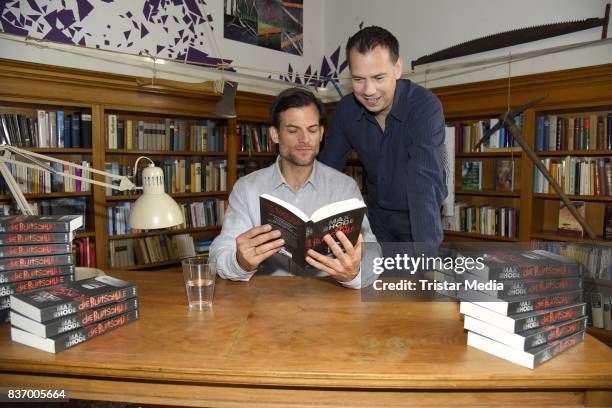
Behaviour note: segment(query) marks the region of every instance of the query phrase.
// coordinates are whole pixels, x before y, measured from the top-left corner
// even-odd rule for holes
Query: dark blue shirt
[[[442,158],[445,132],[442,104],[432,92],[408,80],[397,80],[392,108],[386,118],[384,133],[375,117],[360,104],[352,94],[343,97],[337,106],[326,132],[324,148],[319,157],[320,161],[339,170],[343,169],[351,149],[355,150],[364,166],[367,176],[368,200],[372,200],[383,209],[409,211],[413,239],[417,241],[440,242],[442,238],[440,208],[447,191],[444,182]]]

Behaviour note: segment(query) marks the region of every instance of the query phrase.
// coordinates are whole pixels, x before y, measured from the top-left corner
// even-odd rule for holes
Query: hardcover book
[[[504,344],[518,350],[529,350],[547,343],[550,343],[564,337],[586,330],[587,324],[587,316],[577,319],[543,327],[525,331],[520,333],[511,333],[479,320],[470,316],[465,316],[464,323],[464,329],[477,333],[488,338]],[[11,321],[13,322],[13,315],[11,315]]]
[[[603,238],[606,240],[612,240],[612,205],[611,203],[607,203],[605,207],[604,221],[603,230]]]
[[[70,254],[72,250],[72,243],[57,243],[55,244],[27,245],[10,245],[8,246],[0,245],[0,257],[10,258],[19,257],[41,256],[45,255],[66,254]]]
[[[480,294],[474,295],[471,300],[468,296],[462,296],[461,299],[467,301],[475,300],[472,303],[486,308],[503,315],[514,315],[522,313],[549,309],[578,303],[582,301],[582,290],[574,291],[561,293],[541,295],[537,294],[535,295],[519,296],[500,300],[494,297]]]
[[[473,317],[509,332],[517,333],[536,328],[538,328],[568,320],[573,320],[586,315],[586,303],[582,303],[551,309],[530,312],[507,316],[494,312],[488,309],[470,302],[461,302],[460,307],[460,313]]]
[[[139,314],[138,310],[133,310],[129,312],[97,323],[95,323],[49,338],[43,338],[13,326],[11,328],[11,340],[51,353],[57,353],[100,335],[139,319]]]
[[[84,310],[71,315],[41,323],[30,319],[16,312],[11,311],[11,324],[21,329],[38,336],[46,338],[54,336],[116,316],[134,310],[138,309],[138,302],[137,298],[132,298],[121,302],[113,303],[97,308],[88,310]]]
[[[483,262],[485,267],[481,269],[470,269],[469,273],[480,277],[487,280],[520,280],[539,279],[544,278],[548,279],[557,278],[578,277],[582,276],[582,269],[581,264],[567,257],[543,250],[527,250],[511,251],[508,250],[504,251],[487,251]]]
[[[45,288],[60,284],[74,281],[74,275],[62,275],[56,276],[42,278],[23,281],[0,285],[0,296],[9,296],[15,294],[27,292],[42,288]]]
[[[48,277],[72,274],[74,273],[74,265],[61,265],[59,266],[54,266],[37,268],[18,270],[0,271],[0,284]]]
[[[494,177],[493,184],[496,191],[514,191],[514,171],[515,169],[513,160],[495,160]]]
[[[482,162],[478,161],[462,161],[462,190],[482,190]]]
[[[0,258],[0,271],[12,271],[21,269],[46,268],[55,266],[68,265],[72,264],[72,254],[59,254],[57,255],[35,256],[20,258]]]
[[[574,236],[578,237],[582,237],[584,233],[583,228],[563,202],[560,202],[560,208],[558,222],[558,233],[564,235]],[[573,201],[572,203],[576,208],[579,214],[584,218],[585,216],[585,202],[581,201]]]
[[[532,369],[536,367],[576,345],[580,343],[584,340],[584,331],[572,335],[544,345],[525,351],[518,350],[506,345],[473,332],[468,332],[468,345],[525,367]]]
[[[110,303],[122,301],[136,296],[136,286],[128,282],[104,275],[52,287],[11,296],[11,309],[29,318],[39,322],[43,322],[82,311],[102,306]]]
[[[23,233],[0,233],[0,245],[20,245],[41,244],[70,243],[73,238],[73,233],[31,233],[25,232]]]
[[[280,231],[285,244],[279,252],[303,267],[307,265],[305,259],[308,249],[312,249],[324,255],[331,255],[331,251],[322,238],[327,234],[335,238],[335,233],[342,230],[354,246],[357,242],[366,209],[365,203],[357,199],[352,199],[336,202],[322,207],[316,211],[309,217],[296,207],[282,200],[264,193],[260,198],[261,225],[269,224],[275,229]]]
[[[0,216],[0,232],[14,233],[21,232],[40,232],[44,233],[55,232],[72,232],[83,225],[83,219],[82,215],[18,215],[14,216]]]

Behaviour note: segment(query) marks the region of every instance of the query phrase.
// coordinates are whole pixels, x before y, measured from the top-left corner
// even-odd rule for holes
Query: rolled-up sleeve
[[[245,189],[244,183],[238,180],[233,189],[229,197],[229,205],[224,217],[221,233],[216,237],[211,245],[209,253],[210,258],[215,261],[218,275],[222,278],[238,281],[248,281],[254,274],[257,270],[247,271],[239,266],[236,256],[237,249],[236,240],[238,236],[254,226],[248,213],[247,196]]]

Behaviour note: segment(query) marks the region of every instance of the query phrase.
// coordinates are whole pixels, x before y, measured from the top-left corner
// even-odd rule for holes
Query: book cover
[[[0,245],[19,245],[42,244],[65,243],[71,242],[74,236],[72,232],[64,233],[32,233],[24,232],[22,233],[0,233]]]
[[[57,243],[55,244],[25,245],[8,245],[10,246],[0,245],[0,257],[8,258],[23,257],[38,256],[62,254],[69,254],[72,250],[72,243]]]
[[[32,320],[13,311],[11,313],[11,324],[21,329],[38,336],[46,338],[51,337],[85,326],[134,310],[138,309],[138,302],[137,298],[132,298],[125,301],[110,304],[97,308],[88,310],[84,310],[71,315],[48,321],[43,323]]]
[[[461,302],[460,307],[460,313],[470,316],[507,331],[516,333],[557,323],[568,320],[573,320],[586,315],[586,303],[581,303],[557,308],[517,314],[510,316],[505,316],[471,302]]]
[[[503,315],[514,315],[522,313],[549,309],[573,304],[581,302],[583,298],[581,290],[567,292],[542,295],[538,294],[534,295],[520,296],[500,300],[492,296],[470,293],[472,297],[464,295],[460,297],[461,300],[468,301],[472,301],[477,305],[481,306]]]
[[[582,237],[584,233],[583,228],[563,202],[560,202],[560,208],[558,222],[558,233],[564,235],[574,236],[578,237]],[[576,208],[579,214],[584,218],[585,216],[585,202],[581,201],[573,201],[572,203]]]
[[[48,277],[72,274],[74,273],[74,265],[61,265],[59,266],[55,266],[18,270],[0,271],[0,284]]]
[[[477,333],[488,338],[504,344],[518,350],[529,350],[547,343],[550,343],[564,337],[586,330],[587,326],[587,316],[577,319],[526,331],[519,333],[511,333],[469,316],[465,316],[464,321],[464,329]],[[13,318],[11,314],[11,320],[13,323]]]
[[[5,271],[12,271],[21,269],[42,268],[65,265],[72,265],[72,254],[59,254],[57,255],[35,256],[20,258],[0,258],[0,272]]]
[[[482,162],[478,161],[462,161],[462,190],[482,190]]]
[[[43,322],[104,305],[110,303],[122,301],[136,296],[136,286],[128,282],[105,275],[60,285],[54,287],[11,296],[11,309],[24,316],[39,322]]]
[[[97,323],[95,323],[49,338],[43,338],[13,326],[11,329],[11,339],[22,344],[36,348],[51,353],[56,353],[67,349],[88,340],[130,323],[139,319],[139,310],[133,310],[129,312]]]
[[[513,160],[495,160],[494,167],[494,177],[493,184],[496,191],[514,191],[514,171],[515,169]]]
[[[74,275],[58,275],[60,276],[55,276],[15,282],[6,284],[0,285],[0,296],[5,296],[32,291],[37,289],[49,287],[65,283],[74,281]]]
[[[329,233],[335,240],[335,234],[339,231],[344,232],[352,244],[356,244],[366,210],[365,204],[357,199],[352,199],[336,202],[322,207],[316,211],[309,217],[296,207],[282,200],[264,193],[260,198],[261,225],[269,224],[275,229],[279,230],[285,242],[279,253],[289,257],[296,263],[303,267],[307,266],[305,259],[308,249],[312,249],[324,255],[331,255],[331,251],[322,238]]]
[[[6,296],[4,297],[0,297],[0,310],[5,310],[10,309],[10,296]]]
[[[483,256],[485,268],[479,269],[470,269],[469,273],[480,277],[486,280],[529,280],[547,278],[545,279],[576,277],[582,276],[582,268],[581,264],[570,258],[547,251],[538,249],[534,250],[508,250],[499,250],[487,251],[477,256]],[[461,254],[466,255],[465,251]]]
[[[605,206],[604,222],[603,227],[603,239],[608,240],[612,240],[612,204],[608,202]]]
[[[516,350],[511,347],[473,332],[468,332],[468,345],[525,367],[531,369],[535,368],[572,347],[580,343],[584,340],[584,331],[572,335],[527,351]]]
[[[83,225],[83,217],[80,215],[17,215],[15,216],[0,216],[0,232],[14,233],[19,232],[71,232]]]

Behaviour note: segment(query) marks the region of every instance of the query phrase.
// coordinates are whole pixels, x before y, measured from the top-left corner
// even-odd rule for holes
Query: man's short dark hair
[[[362,29],[349,38],[346,45],[346,58],[350,66],[350,52],[354,49],[361,54],[366,54],[372,51],[375,47],[379,46],[388,50],[391,61],[394,65],[396,63],[399,57],[399,43],[395,36],[385,29],[377,26],[370,26]]]
[[[316,107],[319,113],[319,124],[322,125],[325,123],[325,110],[321,101],[309,90],[302,88],[295,87],[284,90],[280,93],[273,102],[270,109],[271,120],[274,127],[279,128],[280,124],[280,117],[281,113],[291,108],[298,108],[313,105]]]

